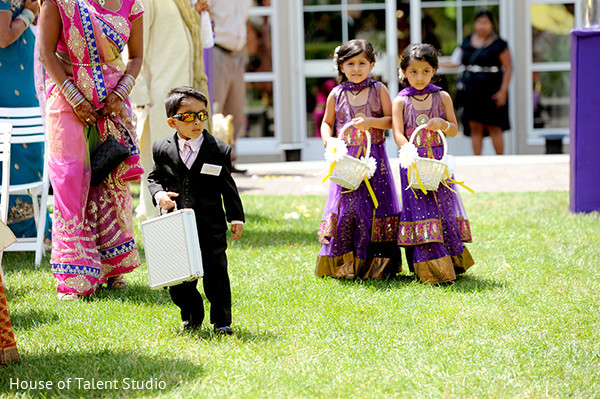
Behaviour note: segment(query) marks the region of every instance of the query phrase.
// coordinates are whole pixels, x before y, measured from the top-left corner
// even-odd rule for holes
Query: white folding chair
[[[10,171],[10,161],[11,157],[10,150],[12,124],[5,122],[0,122],[0,161],[2,164],[2,173],[1,171],[3,185],[0,188],[0,221],[6,223],[7,221],[9,197],[9,185],[3,183],[9,181]],[[3,252],[0,248],[0,276],[2,277],[2,281],[4,282],[4,277],[1,264]],[[2,237],[2,241],[8,237]]]
[[[8,185],[9,195],[29,195],[32,199],[32,204],[37,230],[37,237],[27,238],[18,238],[16,242],[5,251],[35,251],[35,265],[39,266],[45,252],[44,241],[49,185],[47,158],[47,149],[40,109],[39,107],[6,108],[0,107],[0,122],[7,122],[12,124],[11,144],[44,143],[44,156],[42,180],[38,180],[16,185]],[[3,179],[3,187],[10,181],[10,177]],[[41,202],[37,199],[41,196]]]

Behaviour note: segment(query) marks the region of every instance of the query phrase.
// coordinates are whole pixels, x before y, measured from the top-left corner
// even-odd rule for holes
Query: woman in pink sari
[[[126,285],[123,274],[130,272],[141,264],[133,235],[131,195],[128,182],[140,178],[139,153],[134,134],[134,117],[128,97],[142,64],[143,8],[139,0],[42,0],[39,22],[39,57],[44,69],[38,76],[37,82],[49,146],[49,171],[54,193],[53,249],[50,261],[60,299],[72,299],[93,294],[99,285],[106,283],[110,287],[122,287]],[[109,134],[127,147],[130,155],[97,186],[91,186],[90,150],[105,140]],[[129,57],[126,64],[121,60],[121,53],[127,47]]]

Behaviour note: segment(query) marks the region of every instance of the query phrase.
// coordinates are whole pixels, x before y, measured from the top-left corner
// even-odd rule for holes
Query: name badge
[[[222,168],[222,166],[212,164],[204,163],[201,170],[201,174],[206,174],[215,176],[219,176]]]

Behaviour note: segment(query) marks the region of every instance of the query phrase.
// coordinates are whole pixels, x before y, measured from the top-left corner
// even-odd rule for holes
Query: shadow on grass
[[[114,350],[105,350],[97,352],[59,352],[39,354],[21,354],[20,363],[0,368],[0,392],[1,396],[37,395],[44,397],[141,397],[153,397],[172,390],[177,390],[182,383],[202,378],[203,370],[201,365],[180,359],[140,355],[132,351]],[[28,383],[30,387],[38,381],[38,389],[26,389]],[[41,382],[45,382],[41,390]]]
[[[179,331],[178,334],[183,335],[187,335],[207,341],[218,341],[232,339],[236,339],[242,342],[251,342],[255,343],[260,342],[269,342],[278,339],[278,336],[267,331],[259,332],[251,331],[245,328],[239,328],[232,324],[234,334],[230,336],[224,335],[216,335],[211,328],[202,328],[189,332]]]
[[[487,279],[470,274],[459,276],[457,280],[450,286],[452,290],[460,292],[475,292],[492,290],[503,289],[507,287],[507,283],[504,281]]]
[[[17,312],[10,312],[10,319],[14,329],[23,331],[38,327],[38,326],[46,324],[55,324],[59,319],[58,313],[47,311],[42,311],[35,309],[30,309],[23,313]]]
[[[104,287],[100,287],[90,299],[99,301],[106,300],[114,300],[139,304],[172,304],[168,289],[153,290],[147,285],[143,285],[135,283],[129,283],[127,287],[118,289],[111,289]]]
[[[411,285],[426,286],[460,292],[476,292],[500,289],[506,288],[506,282],[487,279],[471,275],[467,275],[459,276],[457,280],[453,282],[429,285],[420,283],[411,275],[399,275],[395,277],[381,280],[358,280],[328,279],[336,282],[341,285],[371,287],[380,290],[391,290],[405,288]]]

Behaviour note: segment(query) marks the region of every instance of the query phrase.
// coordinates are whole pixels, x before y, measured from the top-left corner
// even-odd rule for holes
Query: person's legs
[[[220,49],[215,47],[213,51],[213,70],[219,72],[213,74],[212,83],[212,88],[213,96],[211,99],[213,112],[227,115],[225,107],[228,100],[229,89],[234,71],[231,65],[231,56]]]
[[[231,56],[231,67],[233,68],[231,85],[230,85],[226,102],[223,109],[234,117],[232,121],[234,127],[232,151],[232,161],[237,160],[237,155],[236,144],[243,131],[245,123],[245,114],[244,110],[245,106],[246,90],[246,86],[244,81],[245,63],[245,55],[243,51],[240,51]]]
[[[503,153],[503,131],[501,127],[499,126],[488,125],[487,128],[489,133],[492,140],[493,145],[497,155],[502,155]]]
[[[244,81],[245,63],[245,55],[243,51],[228,53],[216,47],[213,50],[213,66],[214,70],[219,72],[213,74],[212,85],[213,97],[211,98],[213,113],[221,113],[225,116],[229,115],[233,116],[232,123],[234,130],[232,140],[232,151],[231,153],[232,163],[237,159],[237,155],[235,143],[241,134],[244,125],[245,115],[244,111],[246,90]],[[233,165],[232,172],[246,172],[242,170],[239,170]]]
[[[200,327],[204,318],[203,298],[196,288],[197,280],[194,280],[169,287],[170,296],[175,304],[180,308],[182,321],[184,322],[184,328],[189,329],[194,329]]]
[[[203,282],[204,290],[206,297],[210,303],[210,321],[216,328],[230,326],[231,322],[231,295],[230,282],[227,270],[227,262],[226,251],[227,245],[225,232],[215,237],[201,241],[202,258],[204,271]]]
[[[483,140],[484,134],[484,126],[482,123],[474,121],[469,121],[470,135],[471,136],[474,155],[481,155],[482,151]]]

